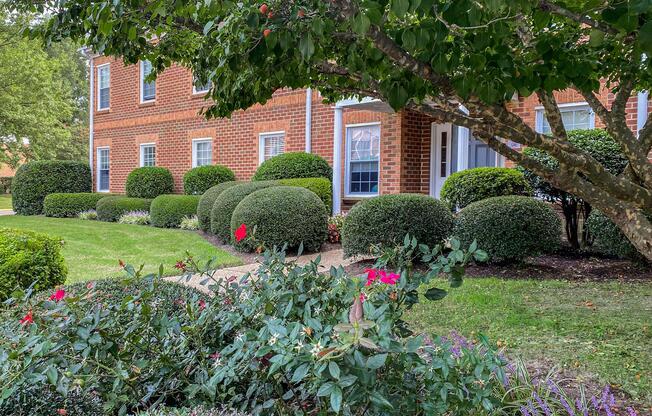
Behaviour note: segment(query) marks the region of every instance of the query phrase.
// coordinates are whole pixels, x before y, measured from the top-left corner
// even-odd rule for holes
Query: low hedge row
[[[202,195],[210,188],[219,184],[236,180],[232,170],[224,166],[218,165],[211,165],[209,166],[204,166],[196,167],[186,172],[183,179],[184,185],[184,193],[188,195]]]
[[[239,182],[233,181],[228,181],[212,187],[203,194],[200,198],[197,209],[197,213],[199,224],[199,228],[203,231],[210,231],[211,227],[211,212],[216,199],[223,191],[235,185],[239,184]]]
[[[114,195],[105,193],[54,193],[46,196],[44,200],[43,209],[44,215],[50,217],[75,217],[81,212],[91,210],[95,210],[98,201],[105,197]]]
[[[131,211],[149,211],[152,200],[144,198],[135,198],[120,196],[103,197],[97,204],[96,208],[98,220],[104,221],[115,222],[124,214]]]
[[[174,182],[172,174],[168,169],[161,167],[142,167],[132,170],[127,178],[125,186],[126,188],[126,196],[134,198],[145,198],[152,199],[160,195],[173,193],[174,187]]]
[[[151,202],[150,211],[150,216],[152,225],[164,228],[175,228],[179,226],[184,217],[189,217],[196,214],[199,200],[199,196],[193,195],[160,195]]]

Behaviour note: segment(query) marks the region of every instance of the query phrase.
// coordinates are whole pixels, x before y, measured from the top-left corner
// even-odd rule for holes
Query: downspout
[[[92,54],[90,54],[89,63],[90,61],[90,80],[89,103],[89,164],[91,172],[91,179],[92,189],[96,188],[94,179],[95,179],[93,163],[94,161],[94,100],[95,97],[94,94],[95,90],[94,85],[94,59]]]
[[[334,124],[333,147],[333,190],[332,195],[333,199],[332,214],[336,215],[341,212],[342,192],[342,152],[343,130],[343,108],[337,105],[334,107]]]
[[[306,89],[305,127],[305,153],[311,153],[311,143],[312,105],[312,91],[311,87]]]
[[[637,135],[644,126],[647,120],[648,114],[648,98],[649,94],[648,91],[642,91],[637,94]]]

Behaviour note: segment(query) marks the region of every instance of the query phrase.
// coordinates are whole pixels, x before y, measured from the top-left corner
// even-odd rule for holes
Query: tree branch
[[[539,3],[539,7],[543,10],[569,19],[579,23],[584,24],[593,28],[612,35],[618,34],[618,30],[603,22],[595,20],[585,15],[573,12],[565,8],[547,0],[541,0]]]
[[[562,116],[553,93],[541,90],[537,91],[537,95],[545,110],[545,116],[551,128],[553,134],[565,141],[568,139],[566,130],[563,124]]]

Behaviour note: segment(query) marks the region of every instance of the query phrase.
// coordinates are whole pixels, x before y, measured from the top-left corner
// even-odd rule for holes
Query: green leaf
[[[313,43],[312,35],[309,33],[302,37],[299,43],[299,49],[304,59],[308,59],[314,54],[315,50],[314,41]]]
[[[359,34],[366,34],[369,29],[371,23],[369,18],[365,14],[359,13],[361,14],[356,15],[353,21],[352,27],[355,32]]]
[[[340,369],[337,363],[333,361],[331,361],[328,366],[329,372],[333,378],[337,379],[338,381],[340,378]]]
[[[483,250],[479,249],[480,250],[476,250],[473,254],[474,259],[479,262],[486,262],[488,259],[489,258],[488,253]]]
[[[437,288],[431,288],[426,291],[425,296],[427,299],[433,301],[440,300],[447,296],[447,291]]]
[[[306,375],[308,371],[308,364],[303,364],[297,368],[296,369],[293,374],[291,381],[293,383],[297,383],[301,381]]]
[[[53,366],[49,366],[46,371],[46,375],[50,384],[55,385],[56,385],[58,378],[58,373],[55,367]]]
[[[391,9],[398,17],[403,17],[407,12],[410,6],[410,1],[408,0],[392,0]]]
[[[341,408],[342,398],[342,391],[339,386],[335,386],[333,390],[330,395],[330,402],[332,410],[336,413],[340,413],[339,412]]]
[[[317,392],[317,397],[322,397],[327,396],[331,394],[335,387],[335,384],[330,381],[325,383],[320,386]]]
[[[384,366],[385,363],[388,355],[387,353],[382,353],[384,354],[379,354],[369,357],[366,364],[366,367],[373,370],[378,369]]]
[[[412,48],[413,50],[416,45],[416,37],[413,31],[411,30],[405,30],[402,35],[402,46],[406,49],[411,50]]]
[[[211,20],[207,22],[204,27],[203,30],[204,35],[207,35],[210,31],[214,25],[214,20]]]
[[[639,33],[639,42],[642,49],[649,55],[647,56],[652,56],[652,21],[649,21],[640,28]]]

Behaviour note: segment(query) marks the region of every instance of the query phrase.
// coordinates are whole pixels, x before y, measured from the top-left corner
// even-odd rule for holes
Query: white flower
[[[313,357],[317,357],[321,351],[323,347],[322,347],[320,342],[316,343],[310,351],[313,356]]]
[[[322,309],[321,307],[316,307],[314,311],[315,315],[319,315],[321,313]]]
[[[303,349],[304,345],[301,340],[297,340],[296,346],[293,348],[295,349],[299,352]]]
[[[244,337],[244,334],[242,333],[238,333],[235,338],[236,341],[243,341]]]
[[[270,339],[269,338],[268,344],[271,346],[275,345],[278,340],[280,334],[274,333]]]

